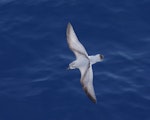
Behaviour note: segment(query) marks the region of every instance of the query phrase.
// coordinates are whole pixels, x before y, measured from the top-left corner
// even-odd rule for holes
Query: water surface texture
[[[150,120],[150,0],[94,0],[88,0],[84,1],[78,0],[1,0],[0,3],[0,120]],[[94,74],[94,85],[97,98],[97,104],[93,104],[86,96],[80,84],[80,74],[78,70],[67,71],[68,64],[74,60],[75,58],[74,54],[69,50],[66,40],[66,27],[68,22],[71,22],[78,37],[81,42],[86,48],[89,55],[99,53],[105,55],[105,60],[104,61],[93,66]]]

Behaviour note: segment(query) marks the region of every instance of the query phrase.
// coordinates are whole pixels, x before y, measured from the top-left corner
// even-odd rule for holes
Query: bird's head
[[[104,55],[100,54],[96,55],[100,58],[99,59],[100,62],[104,60]]]

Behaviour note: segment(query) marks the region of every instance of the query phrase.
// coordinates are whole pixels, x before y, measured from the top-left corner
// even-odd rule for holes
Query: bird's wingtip
[[[70,22],[69,21],[67,25],[67,29],[73,28],[72,27],[72,26]]]
[[[86,94],[92,102],[96,104],[97,102],[97,100],[95,96],[94,96],[89,92],[87,87],[83,87],[84,90]]]
[[[68,27],[72,25],[71,24],[69,21],[67,25]]]
[[[71,24],[72,23],[68,22],[66,33],[68,36],[71,30],[72,29],[73,29]]]

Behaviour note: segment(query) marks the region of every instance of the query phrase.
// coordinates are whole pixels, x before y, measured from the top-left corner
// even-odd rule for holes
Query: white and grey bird
[[[85,91],[86,95],[90,98],[88,99],[92,100],[95,104],[97,101],[93,86],[93,74],[92,65],[98,62],[101,62],[104,58],[104,56],[100,54],[89,56],[84,47],[79,41],[75,33],[71,24],[69,23],[68,22],[66,34],[67,36],[67,42],[69,46],[70,49],[72,50],[76,57],[76,60],[70,63],[68,69],[74,69],[78,68],[79,69],[81,73],[81,77],[80,81],[84,91]]]

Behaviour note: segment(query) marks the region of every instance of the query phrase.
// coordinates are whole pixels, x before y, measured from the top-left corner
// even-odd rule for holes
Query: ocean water
[[[87,1],[76,0],[0,0],[0,120],[84,120],[150,120],[150,6],[150,0],[94,0],[85,0]],[[85,47],[90,55],[99,53],[104,55],[105,57],[104,61],[93,66],[94,76],[94,85],[97,98],[97,104],[93,104],[86,96],[80,84],[80,74],[79,70],[66,70],[68,64],[74,60],[75,58],[74,54],[69,50],[66,40],[66,27],[68,22],[71,22],[78,37],[81,42]]]

